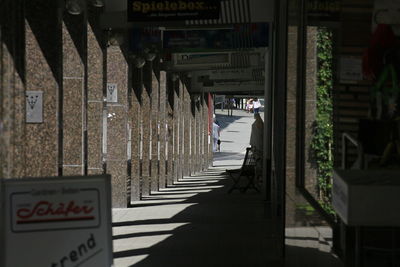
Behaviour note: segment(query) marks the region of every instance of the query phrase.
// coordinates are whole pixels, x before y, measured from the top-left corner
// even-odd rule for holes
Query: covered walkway
[[[233,116],[228,116],[226,111],[217,110],[217,119],[221,127],[221,152],[215,153],[213,166],[206,171],[182,178],[173,185],[155,192],[140,201],[132,203],[133,208],[123,209],[113,209],[114,263],[116,267],[134,266],[139,267],[184,267],[188,266],[217,267],[273,267],[277,266],[298,267],[341,267],[340,261],[331,254],[331,232],[315,214],[308,215],[301,212],[301,203],[306,203],[298,196],[288,196],[287,206],[290,213],[286,230],[286,251],[288,260],[284,263],[279,261],[277,228],[268,211],[264,195],[252,191],[242,194],[235,190],[231,195],[227,193],[232,183],[225,173],[225,169],[238,168],[242,162],[244,155],[243,151],[248,144],[253,115],[241,110],[234,110]]]
[[[248,267],[269,266],[280,266],[277,260],[278,254],[275,237],[274,224],[266,213],[265,202],[262,195],[253,191],[242,194],[237,191],[231,194],[227,193],[232,183],[225,173],[225,168],[238,168],[243,160],[245,147],[248,146],[251,124],[254,120],[252,115],[240,110],[234,110],[234,116],[226,116],[222,111],[217,111],[217,119],[221,126],[221,152],[215,153],[214,167],[192,176],[186,176],[169,187],[153,193],[139,202],[133,203],[134,208],[128,209],[113,209],[114,258],[116,267],[129,266],[147,267],[154,266],[176,267],[185,266],[225,266],[229,267],[238,266]]]

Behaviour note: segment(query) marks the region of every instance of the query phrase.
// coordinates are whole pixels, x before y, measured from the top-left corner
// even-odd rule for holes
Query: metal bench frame
[[[245,193],[249,189],[253,189],[260,193],[260,190],[256,186],[255,181],[256,183],[256,163],[257,161],[255,157],[253,152],[250,147],[247,147],[245,157],[241,169],[227,170],[226,171],[232,179],[234,183],[230,189],[229,188],[228,194],[235,190],[239,190],[240,192]],[[240,182],[244,177],[247,181],[246,186],[240,186]]]

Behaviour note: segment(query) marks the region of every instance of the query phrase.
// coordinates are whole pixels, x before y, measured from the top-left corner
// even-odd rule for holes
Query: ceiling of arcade
[[[148,1],[138,0],[107,0],[105,11],[101,19],[101,24],[104,29],[110,29],[115,32],[126,32],[129,40],[129,51],[137,64],[156,53],[162,58],[162,69],[182,74],[191,80],[190,91],[195,92],[207,91],[222,94],[262,95],[264,93],[265,81],[268,75],[267,69],[269,56],[270,32],[273,10],[272,1],[260,0],[171,0],[167,1],[161,0]]]

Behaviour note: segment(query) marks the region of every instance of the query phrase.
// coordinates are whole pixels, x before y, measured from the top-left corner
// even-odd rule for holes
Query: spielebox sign
[[[112,261],[110,175],[98,176],[49,178],[3,179],[2,190],[2,228],[3,242],[2,246],[3,253],[0,265],[5,267],[26,266],[57,267],[70,267],[74,266],[91,267],[111,267]]]
[[[207,19],[218,19],[220,11],[220,0],[128,0],[127,15],[129,21],[171,21],[184,20]]]

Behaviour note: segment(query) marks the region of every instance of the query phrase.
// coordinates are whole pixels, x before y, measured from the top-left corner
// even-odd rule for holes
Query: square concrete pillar
[[[173,82],[174,84],[174,104],[173,109],[174,107],[173,114],[174,127],[173,131],[174,137],[174,143],[173,141],[174,147],[173,152],[174,157],[173,161],[174,167],[174,181],[178,181],[181,177],[181,157],[182,145],[179,143],[182,143],[181,137],[181,101],[180,97],[182,96],[180,82],[181,81],[177,80]]]
[[[198,102],[196,98],[192,103],[192,109],[193,127],[192,128],[194,132],[195,139],[193,143],[193,147],[194,155],[192,158],[194,158],[193,169],[193,173],[196,173],[200,171],[200,160],[199,153],[200,143],[201,133],[199,129],[199,117]]]
[[[87,22],[84,15],[73,16],[64,10],[62,28],[63,54],[63,87],[62,104],[63,110],[62,115],[63,137],[63,175],[83,175],[85,171],[84,168],[84,129],[87,120],[84,116],[86,107],[85,84],[86,52],[85,48],[86,44],[86,28]]]
[[[199,139],[198,142],[198,170],[199,172],[203,170],[203,153],[202,155],[203,151],[204,133],[203,120],[203,115],[201,101],[200,99],[197,103],[197,108],[196,110],[197,114],[198,122],[197,126]]]
[[[202,136],[202,132],[200,128],[200,123],[199,102],[197,98],[197,101],[194,102],[194,120],[196,136],[195,145],[195,165],[194,169],[195,173],[197,173],[201,171],[201,145],[200,147]]]
[[[24,34],[24,18],[20,15],[23,8],[22,1],[12,1],[3,1],[0,11],[0,27],[1,31],[0,38],[0,134],[0,178],[4,177],[9,178],[17,178],[25,176],[25,171],[30,172],[26,169],[25,162],[25,104],[26,102],[24,80],[25,74],[24,64],[25,46],[22,42]],[[22,38],[14,38],[19,35]]]
[[[141,120],[142,116],[141,111],[141,96],[143,89],[143,69],[132,68],[132,87],[130,111],[129,113],[131,128],[131,172],[130,176],[131,200],[134,201],[140,200],[141,191],[140,172],[140,157],[141,151],[140,147],[141,137]]]
[[[119,208],[127,207],[127,156],[128,134],[127,128],[128,122],[128,65],[122,48],[118,45],[114,45],[107,48],[107,91],[108,96],[107,107],[107,173],[111,174],[112,182],[112,207]]]
[[[196,142],[197,138],[196,134],[197,134],[196,130],[195,111],[195,103],[191,98],[190,105],[190,134],[190,175],[194,174],[196,171],[196,162],[197,158],[196,157],[197,153],[196,148]]]
[[[153,66],[152,70],[151,75],[151,114],[150,112],[151,120],[151,131],[150,135],[151,151],[151,169],[150,174],[151,178],[150,179],[151,191],[158,191],[159,187],[158,174],[159,154],[158,156],[159,150],[158,146],[159,126],[158,122],[159,112],[159,83],[158,78],[156,74],[156,70]],[[154,64],[157,62],[151,62]]]
[[[182,106],[183,110],[182,115],[183,113],[183,163],[182,176],[189,176],[190,174],[190,147],[191,143],[190,139],[191,117],[190,104],[191,100],[190,99],[190,95],[186,86],[184,83],[182,83],[183,93],[184,96]]]
[[[12,28],[4,27],[2,32],[3,60],[5,68],[10,68],[5,74],[2,70],[2,81],[7,82],[12,74],[12,82],[0,90],[5,89],[5,101],[8,97],[9,104],[14,106],[11,110],[15,112],[3,126],[6,131],[20,132],[20,126],[25,127],[24,140],[18,138],[11,141],[25,151],[25,156],[23,157],[20,150],[13,149],[11,159],[17,156],[24,160],[21,166],[25,171],[24,176],[55,176],[59,175],[60,157],[59,137],[62,125],[59,120],[60,110],[60,100],[62,84],[62,76],[61,55],[63,51],[61,24],[57,2],[49,0],[44,1],[38,0],[24,1],[25,13],[25,26],[20,28],[25,30],[25,59],[19,62],[25,62],[25,67],[13,73],[9,71],[18,67],[18,61],[15,57],[22,46],[13,51],[10,45],[11,40],[7,40],[6,36],[12,36],[14,41],[21,40],[11,33]],[[21,96],[22,85],[20,79],[25,76],[25,91],[41,91],[43,98],[43,121],[39,123],[27,123],[25,115],[25,92]],[[2,20],[11,15],[14,9],[1,6]],[[19,163],[14,160],[12,169],[18,168]],[[21,170],[15,173],[9,172],[13,176],[22,174]],[[7,23],[15,23],[11,16]],[[13,6],[18,2],[13,0]],[[13,56],[7,56],[11,51]],[[47,14],[44,21],[43,14]],[[20,107],[16,110],[12,110],[16,107]],[[15,137],[14,133],[10,137]]]
[[[179,150],[179,154],[178,165],[179,163],[178,170],[178,177],[177,179],[179,180],[183,178],[184,158],[184,123],[185,119],[184,108],[184,85],[180,79],[179,82],[179,88],[178,86],[179,94],[179,100],[178,104],[179,108],[179,115],[180,113],[179,120],[179,129],[178,127],[179,134],[178,141]]]
[[[160,84],[159,89],[159,129],[159,188],[165,188],[167,184],[166,177],[166,161],[167,131],[167,121],[166,117],[167,117],[166,107],[167,103],[166,80],[166,72],[161,70],[159,80]]]
[[[200,128],[201,134],[200,147],[201,167],[201,171],[205,170],[205,143],[206,139],[205,118],[204,113],[205,115],[204,106],[204,95],[202,92],[200,99],[199,107],[200,119]]]
[[[167,130],[166,134],[167,146],[167,186],[173,185],[174,179],[174,142],[174,102],[175,92],[174,83],[171,79],[171,75],[167,75],[167,85],[166,90],[167,90],[166,113],[167,111],[166,118]]]
[[[143,69],[144,88],[141,95],[141,114],[142,116],[141,121],[142,129],[141,133],[142,153],[142,196],[146,196],[150,195],[151,190],[150,171],[150,159],[151,123],[151,100],[152,78],[152,66],[151,62],[147,61]]]
[[[203,151],[204,149],[203,156],[204,161],[203,164],[203,170],[207,170],[209,166],[209,162],[210,155],[209,151],[210,145],[209,146],[210,140],[210,131],[209,127],[208,110],[208,103],[207,105],[208,99],[208,94],[204,94],[202,100],[203,98],[203,118],[204,136]]]
[[[199,109],[199,116],[198,114],[199,122],[199,134],[200,138],[199,143],[199,161],[200,165],[199,167],[199,171],[203,171],[204,169],[204,161],[205,163],[204,156],[204,142],[205,138],[204,127],[204,113],[203,100],[203,96],[201,93],[199,104],[198,103]]]
[[[210,93],[208,93],[207,100],[208,121],[208,128],[212,130],[213,116],[214,109],[213,105],[213,101],[212,97]],[[211,135],[211,130],[209,130],[208,137],[208,164],[207,168],[210,166],[212,166],[213,160],[213,145]]]
[[[98,26],[99,21],[100,9],[88,5],[88,12],[87,35],[87,102],[87,171],[88,175],[96,174],[100,174],[104,172],[103,163],[103,153],[102,149],[103,131],[103,110],[106,110],[104,99],[106,96],[104,95],[105,89],[105,75],[104,68],[106,60],[104,47],[103,32]]]

